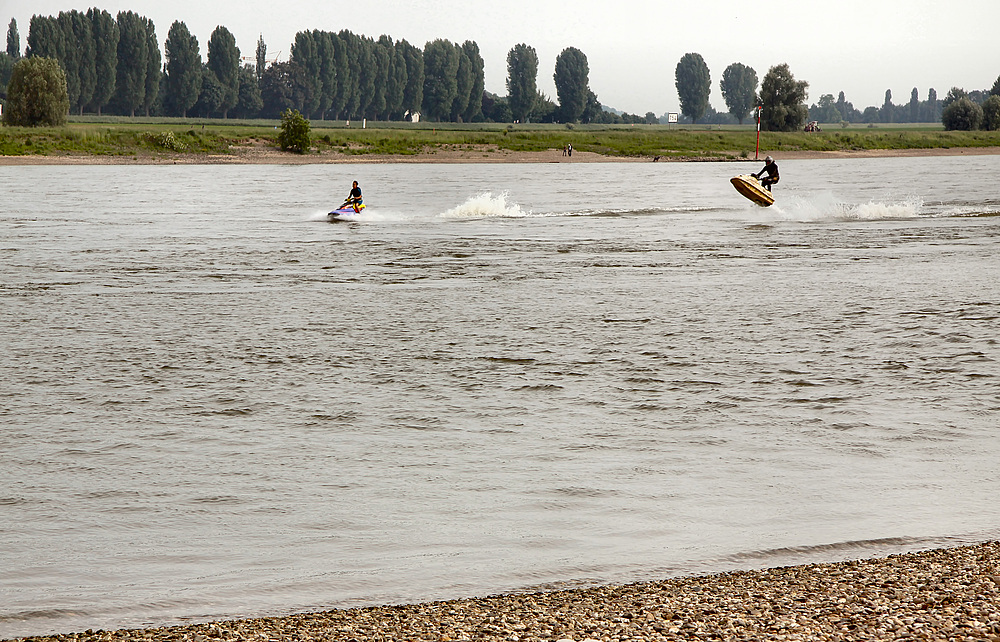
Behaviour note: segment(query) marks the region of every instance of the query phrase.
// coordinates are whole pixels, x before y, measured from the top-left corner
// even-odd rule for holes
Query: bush
[[[281,127],[278,137],[278,142],[281,149],[285,151],[291,151],[302,154],[306,153],[310,147],[310,122],[302,116],[298,110],[287,109],[283,112]]]
[[[983,114],[983,119],[982,128],[991,131],[1000,129],[1000,96],[992,95],[982,104]]]
[[[984,111],[978,104],[966,97],[962,97],[954,101],[942,111],[942,121],[946,130],[970,131],[979,129],[983,121]]]
[[[6,125],[31,127],[38,126],[60,126],[66,123],[69,110],[69,102],[65,72],[55,59],[32,57],[21,59],[14,65],[7,91],[7,99],[4,106],[3,121]]]

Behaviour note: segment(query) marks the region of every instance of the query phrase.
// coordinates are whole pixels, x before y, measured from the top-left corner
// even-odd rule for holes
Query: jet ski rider
[[[349,194],[349,196],[344,205],[345,206],[351,205],[356,212],[358,212],[363,202],[362,191],[357,181],[353,181],[353,186]]]
[[[780,178],[777,165],[772,157],[769,154],[765,159],[765,166],[757,173],[751,175],[761,180],[762,186],[770,192],[771,190],[771,185],[778,183]],[[767,177],[762,179],[760,178],[767,172]]]

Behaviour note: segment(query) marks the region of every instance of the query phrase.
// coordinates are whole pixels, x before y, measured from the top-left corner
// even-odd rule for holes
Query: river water
[[[1000,537],[1000,367],[1000,155],[950,158],[784,161],[775,207],[758,209],[730,188],[728,177],[760,168],[758,163],[635,164],[1,167],[0,256],[0,638],[98,628],[106,629],[613,582],[866,556]],[[345,197],[352,179],[361,182],[369,208],[356,222],[330,223],[323,215]]]

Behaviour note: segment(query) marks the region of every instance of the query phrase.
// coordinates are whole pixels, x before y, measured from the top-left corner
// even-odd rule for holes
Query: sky
[[[809,82],[809,104],[815,104],[823,93],[836,97],[841,90],[857,109],[882,105],[889,89],[895,104],[907,103],[915,86],[922,101],[932,87],[942,99],[951,87],[989,90],[1000,75],[999,0],[796,0],[699,0],[633,0],[620,5],[612,0],[406,0],[112,0],[0,0],[0,21],[6,26],[15,17],[24,50],[32,14],[56,15],[61,11],[97,7],[113,14],[128,9],[153,20],[161,46],[173,21],[182,21],[198,39],[204,57],[211,32],[220,24],[232,31],[243,56],[253,60],[259,36],[267,43],[268,57],[286,61],[296,32],[306,30],[340,31],[344,29],[375,38],[383,34],[422,47],[430,40],[477,41],[484,59],[486,90],[506,96],[506,55],[519,42],[534,46],[539,56],[538,89],[555,101],[557,97],[552,77],[556,57],[568,46],[585,52],[590,66],[590,86],[603,105],[638,114],[680,111],[673,75],[677,63],[686,52],[701,53],[709,67],[712,81],[711,105],[720,112],[727,111],[718,85],[726,66],[738,61],[755,69],[760,80],[772,66],[787,63],[796,79]]]

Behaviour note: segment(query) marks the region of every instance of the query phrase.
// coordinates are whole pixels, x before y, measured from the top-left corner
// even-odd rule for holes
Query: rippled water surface
[[[1000,537],[998,414],[1000,339],[1000,157],[783,162],[776,207],[761,210],[739,197],[727,179],[758,164],[449,165],[77,167],[0,167],[0,340],[0,637],[468,596],[580,583],[615,582],[891,552]],[[356,222],[327,222],[355,178],[361,182],[369,208]]]

